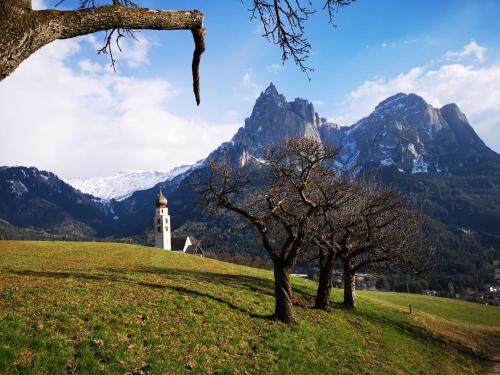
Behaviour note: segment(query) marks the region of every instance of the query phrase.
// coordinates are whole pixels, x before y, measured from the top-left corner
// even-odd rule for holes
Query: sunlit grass
[[[313,282],[294,278],[295,310],[300,325],[289,327],[270,319],[274,307],[272,273],[266,271],[139,246],[102,243],[24,242],[0,242],[0,373],[141,373],[284,373],[329,373],[404,374],[408,373],[435,374],[472,374],[485,372],[500,336],[499,309],[433,297],[371,292],[359,293],[359,311],[355,312],[336,307],[329,314],[311,308],[315,287]],[[410,302],[416,313],[410,317],[406,310]],[[340,298],[340,291],[334,291],[335,300]]]

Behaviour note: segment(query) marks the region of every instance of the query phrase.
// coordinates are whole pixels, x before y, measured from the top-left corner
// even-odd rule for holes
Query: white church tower
[[[165,250],[171,250],[171,240],[170,221],[170,217],[168,213],[168,202],[160,188],[160,193],[156,201],[156,207],[154,220],[155,242],[155,247],[161,248]]]

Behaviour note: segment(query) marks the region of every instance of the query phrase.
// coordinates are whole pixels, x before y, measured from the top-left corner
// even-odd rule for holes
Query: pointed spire
[[[165,196],[164,196],[162,192],[161,187],[160,188],[160,192],[157,199],[156,204],[157,207],[168,207],[168,201]]]

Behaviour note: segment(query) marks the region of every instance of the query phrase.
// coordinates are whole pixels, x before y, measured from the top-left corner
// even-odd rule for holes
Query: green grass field
[[[293,279],[295,312],[300,324],[290,327],[270,319],[274,304],[272,274],[266,271],[139,246],[103,243],[21,242],[0,242],[0,374],[21,373],[82,373],[147,373],[164,374],[187,373],[268,374],[471,374],[488,373],[500,344],[500,312],[498,308],[426,296],[376,292],[359,292],[359,310],[354,312],[336,306],[328,313],[311,309],[316,284],[307,280]],[[414,315],[407,314],[410,302],[414,309]],[[341,292],[335,289],[334,298],[339,301]]]

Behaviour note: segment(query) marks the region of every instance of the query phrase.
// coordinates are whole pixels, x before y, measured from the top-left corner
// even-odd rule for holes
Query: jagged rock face
[[[346,139],[344,145],[343,165],[344,169],[368,169],[378,166],[395,166],[400,172],[417,173],[426,173],[431,172],[448,174],[453,172],[463,164],[461,159],[473,156],[486,156],[493,157],[498,156],[485,146],[469,124],[465,116],[455,104],[449,104],[441,109],[437,109],[428,104],[420,97],[414,94],[407,95],[399,93],[381,102],[369,116],[361,120],[346,131]]]
[[[462,113],[457,105],[453,103],[443,106],[440,110],[440,112],[447,123],[450,129],[453,133],[456,141],[458,145],[462,146],[461,152],[466,152],[470,154],[478,153],[481,154],[486,154],[493,157],[495,153],[490,150],[479,137],[475,132],[469,123],[464,113]]]
[[[319,122],[318,129],[320,136],[321,140],[333,146],[338,148],[342,148],[346,145],[347,139],[347,132],[339,127],[336,123],[327,122],[324,118],[323,121]]]
[[[381,102],[369,116],[359,121],[348,131],[347,140],[349,147],[346,151],[351,154],[347,156],[351,164],[366,167],[395,165],[399,169],[409,172],[428,172],[424,156],[429,152],[428,148],[445,126],[445,122],[438,110],[427,104],[423,99],[416,95],[397,94]]]
[[[257,100],[250,117],[245,120],[245,126],[232,138],[235,143],[240,144],[246,148],[253,154],[258,155],[261,151],[262,146],[279,144],[287,137],[302,135],[315,138],[320,139],[316,123],[316,117],[313,106],[310,102],[298,98],[291,102],[287,102],[285,97],[277,92],[275,87],[272,83],[260,96]]]
[[[225,143],[208,158],[218,161],[225,160],[241,166],[259,159],[263,154],[265,147],[280,144],[286,137],[305,136],[321,140],[317,124],[319,120],[312,104],[306,100],[298,98],[291,102],[287,102],[286,98],[278,92],[275,86],[271,83],[269,87],[263,92],[257,100],[250,117],[246,119],[244,127],[240,128],[231,141]]]
[[[333,164],[337,168],[355,173],[378,167],[396,167],[400,172],[415,173],[432,173],[451,174],[458,173],[464,164],[465,159],[484,157],[498,159],[498,155],[489,149],[476,134],[456,104],[449,104],[440,109],[434,108],[418,95],[399,93],[381,102],[369,116],[348,127],[340,127],[315,114],[313,104],[303,99],[296,99],[289,103],[272,83],[258,98],[251,115],[230,142],[224,143],[208,157],[212,160],[229,162],[234,166],[241,166],[251,163],[258,163],[264,152],[266,146],[280,144],[286,137],[307,136],[332,145],[342,150],[341,157]]]

